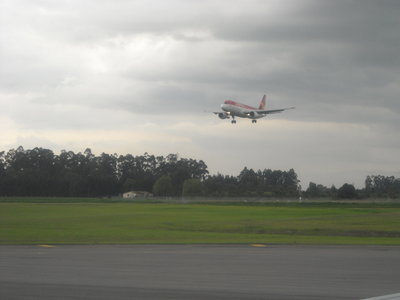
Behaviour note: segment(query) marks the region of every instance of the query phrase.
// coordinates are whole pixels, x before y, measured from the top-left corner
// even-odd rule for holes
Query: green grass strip
[[[400,209],[396,207],[353,207],[340,206],[336,207],[300,206],[263,206],[188,204],[94,203],[52,203],[0,203],[0,244],[183,244],[232,243],[301,244],[389,245],[400,245]]]

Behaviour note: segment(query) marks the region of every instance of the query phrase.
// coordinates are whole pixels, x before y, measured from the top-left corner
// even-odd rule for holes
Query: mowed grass
[[[219,243],[314,244],[361,244],[400,245],[400,207],[369,207],[353,208],[349,207],[277,206],[216,205],[196,204],[180,204],[92,203],[53,204],[37,203],[0,203],[0,244],[164,244]]]

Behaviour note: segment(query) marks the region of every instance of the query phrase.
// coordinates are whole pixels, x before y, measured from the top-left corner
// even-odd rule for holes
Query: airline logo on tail
[[[264,95],[260,103],[259,108],[260,110],[264,110],[265,109],[266,99],[266,95]]]

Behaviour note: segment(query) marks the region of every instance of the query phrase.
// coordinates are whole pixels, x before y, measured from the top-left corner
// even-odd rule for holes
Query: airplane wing
[[[286,110],[293,109],[296,107],[289,107],[287,108],[278,109],[272,110],[257,110],[257,113],[262,114],[266,114],[264,115],[268,114],[279,113]]]
[[[213,113],[218,115],[222,113],[222,114],[231,115],[231,112],[221,111],[217,112],[213,112]]]

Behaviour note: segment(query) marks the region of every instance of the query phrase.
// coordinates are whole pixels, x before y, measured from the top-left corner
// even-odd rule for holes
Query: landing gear
[[[236,124],[236,121],[233,115],[232,117],[232,121],[231,122],[232,124]]]
[[[257,120],[253,119],[252,122],[253,123],[257,123]]]

